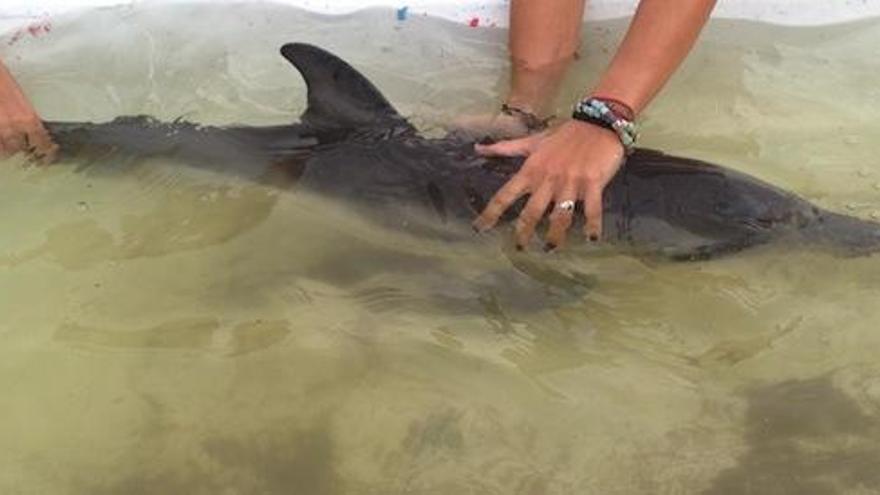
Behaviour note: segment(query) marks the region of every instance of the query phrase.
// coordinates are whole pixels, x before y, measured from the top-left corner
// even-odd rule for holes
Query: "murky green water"
[[[511,255],[497,236],[454,245],[382,230],[333,204],[229,176],[155,160],[31,167],[11,159],[0,170],[0,493],[181,493],[411,494],[876,493],[880,490],[880,305],[880,261],[876,258],[842,259],[807,252],[766,250],[703,264],[651,264],[609,252]],[[1,52],[46,118],[101,120],[137,112],[214,123],[277,123],[291,121],[302,110],[304,85],[276,52],[282,42],[302,39],[330,48],[362,68],[413,121],[432,133],[458,113],[491,109],[504,77],[504,33],[416,17],[398,24],[389,10],[329,19],[268,4],[118,8],[56,20],[50,35],[3,45]],[[830,207],[866,217],[880,213],[880,22],[802,30],[719,20],[646,118],[645,144],[738,167]],[[567,89],[568,101],[605,62],[623,23],[588,25],[582,62]]]

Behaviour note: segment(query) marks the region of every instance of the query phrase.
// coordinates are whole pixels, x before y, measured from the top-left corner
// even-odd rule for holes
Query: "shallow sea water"
[[[854,494],[880,493],[880,305],[880,262],[876,257],[845,259],[790,249],[764,249],[708,263],[668,264],[639,260],[606,250],[510,254],[503,233],[459,244],[416,238],[383,229],[330,202],[221,173],[158,160],[127,160],[34,167],[12,158],[0,166],[0,493],[571,494],[575,493]],[[304,107],[304,84],[276,51],[284,41],[307,41],[329,48],[360,67],[418,127],[435,134],[456,114],[492,110],[505,80],[504,33],[415,16],[399,23],[389,9],[331,18],[258,2],[252,5],[144,6],[103,9],[56,19],[48,36],[2,39],[0,52],[46,119],[99,120],[139,113],[211,123],[280,123],[294,120]],[[791,189],[828,208],[868,217],[880,214],[880,21],[821,28],[789,28],[744,22],[713,21],[694,54],[645,117],[644,145],[730,165]],[[625,23],[609,22],[586,25],[582,57],[560,101],[559,113],[604,65]]]

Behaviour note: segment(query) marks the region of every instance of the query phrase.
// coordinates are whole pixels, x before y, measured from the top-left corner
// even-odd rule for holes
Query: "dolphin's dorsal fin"
[[[369,126],[400,127],[411,128],[410,124],[401,116],[374,85],[363,75],[340,58],[316,46],[300,43],[288,43],[281,48],[281,54],[298,69],[306,82],[308,93],[308,106],[301,118],[303,123],[317,130],[332,131],[341,131]]]

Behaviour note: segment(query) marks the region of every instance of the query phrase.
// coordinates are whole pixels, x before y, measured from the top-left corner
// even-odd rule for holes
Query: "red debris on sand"
[[[31,35],[33,37],[38,37],[44,34],[48,34],[52,28],[51,23],[47,20],[32,23],[26,27],[16,30],[8,42],[10,46],[18,42],[26,33]]]
[[[477,17],[473,17],[468,23],[469,26],[473,28],[474,28],[478,27],[480,23],[480,19]]]
[[[43,34],[51,32],[51,24],[47,21],[40,21],[42,22],[33,23],[27,27],[27,30],[30,35],[34,37],[37,37]]]

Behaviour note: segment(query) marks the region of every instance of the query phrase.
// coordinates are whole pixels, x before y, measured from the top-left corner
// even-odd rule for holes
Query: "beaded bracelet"
[[[631,154],[634,150],[638,135],[638,130],[636,124],[631,120],[624,117],[613,111],[606,102],[598,98],[590,97],[579,102],[575,107],[571,118],[603,127],[616,133],[621,142],[627,155]]]
[[[607,105],[613,112],[627,120],[634,121],[635,119],[635,113],[629,105],[618,99],[594,94],[590,98],[598,99]]]

